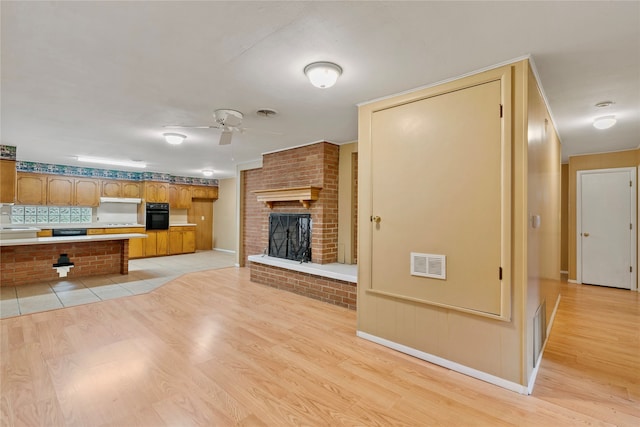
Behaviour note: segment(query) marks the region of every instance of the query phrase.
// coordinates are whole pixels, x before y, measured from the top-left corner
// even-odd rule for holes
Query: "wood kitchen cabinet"
[[[14,203],[16,196],[16,162],[13,160],[2,159],[0,162],[0,203]]]
[[[74,192],[73,205],[89,207],[97,207],[100,203],[99,180],[88,178],[74,178]]]
[[[101,180],[101,197],[113,197],[136,198],[141,198],[141,186],[139,182],[131,181],[105,180]]]
[[[47,178],[47,196],[46,200],[48,205],[70,206],[76,206],[97,207],[99,204],[99,181],[91,178],[78,178],[63,176],[51,176]]]
[[[146,230],[147,238],[145,242],[145,251],[144,256],[164,256],[168,254],[168,231],[164,230]]]
[[[22,205],[45,205],[47,202],[47,176],[38,174],[18,172],[16,180],[16,203]]]
[[[188,253],[192,253],[195,252],[195,226],[171,226],[169,229],[169,255]]]
[[[144,182],[144,196],[145,202],[150,203],[168,203],[169,199],[168,190],[169,185],[167,183],[155,182]]]
[[[187,209],[191,208],[192,193],[191,186],[175,184],[171,184],[168,188],[169,194],[169,200],[170,208],[179,209]]]
[[[192,194],[192,198],[211,199],[218,199],[218,187],[196,186],[191,187]]]

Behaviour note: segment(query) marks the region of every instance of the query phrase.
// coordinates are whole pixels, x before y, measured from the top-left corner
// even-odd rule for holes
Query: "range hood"
[[[103,203],[123,203],[136,204],[140,204],[142,200],[141,198],[133,198],[111,197],[100,197],[100,202]]]

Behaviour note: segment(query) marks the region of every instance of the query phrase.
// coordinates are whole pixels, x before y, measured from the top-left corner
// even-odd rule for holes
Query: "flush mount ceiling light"
[[[214,173],[213,170],[202,170],[203,175],[206,177],[211,177],[213,174]]]
[[[597,129],[607,129],[615,125],[617,121],[614,115],[609,115],[611,116],[605,116],[597,118],[593,121],[593,126]]]
[[[309,79],[312,85],[319,88],[328,88],[334,85],[339,77],[342,73],[342,68],[336,64],[329,62],[316,62],[308,65],[304,68],[304,73]]]
[[[167,143],[174,145],[178,145],[182,143],[186,138],[186,135],[181,134],[177,133],[163,133],[163,135]]]
[[[99,158],[92,157],[86,156],[77,156],[77,160],[81,162],[95,163],[100,164],[108,165],[129,167],[140,168],[146,168],[146,163],[142,161],[135,161],[119,160]]]

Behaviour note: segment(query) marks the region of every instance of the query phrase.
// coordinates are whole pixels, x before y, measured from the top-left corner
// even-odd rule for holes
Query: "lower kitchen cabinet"
[[[148,257],[153,256],[164,256],[168,254],[168,231],[162,230],[147,230],[147,238],[145,244],[145,252],[144,256]]]
[[[188,253],[192,253],[195,252],[195,226],[171,226],[169,229],[169,255]]]

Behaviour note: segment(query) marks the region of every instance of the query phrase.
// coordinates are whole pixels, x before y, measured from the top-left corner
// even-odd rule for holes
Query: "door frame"
[[[638,291],[637,280],[637,248],[636,244],[637,238],[637,215],[636,194],[637,190],[636,183],[636,167],[623,167],[621,168],[613,168],[586,170],[580,170],[576,172],[576,269],[576,282],[582,285],[582,256],[581,241],[582,235],[581,231],[582,227],[582,192],[581,179],[583,175],[590,174],[627,171],[630,172],[632,184],[630,195],[631,210],[630,217],[632,228],[635,232],[631,233],[631,248],[630,261],[632,264],[631,284],[630,291]]]

